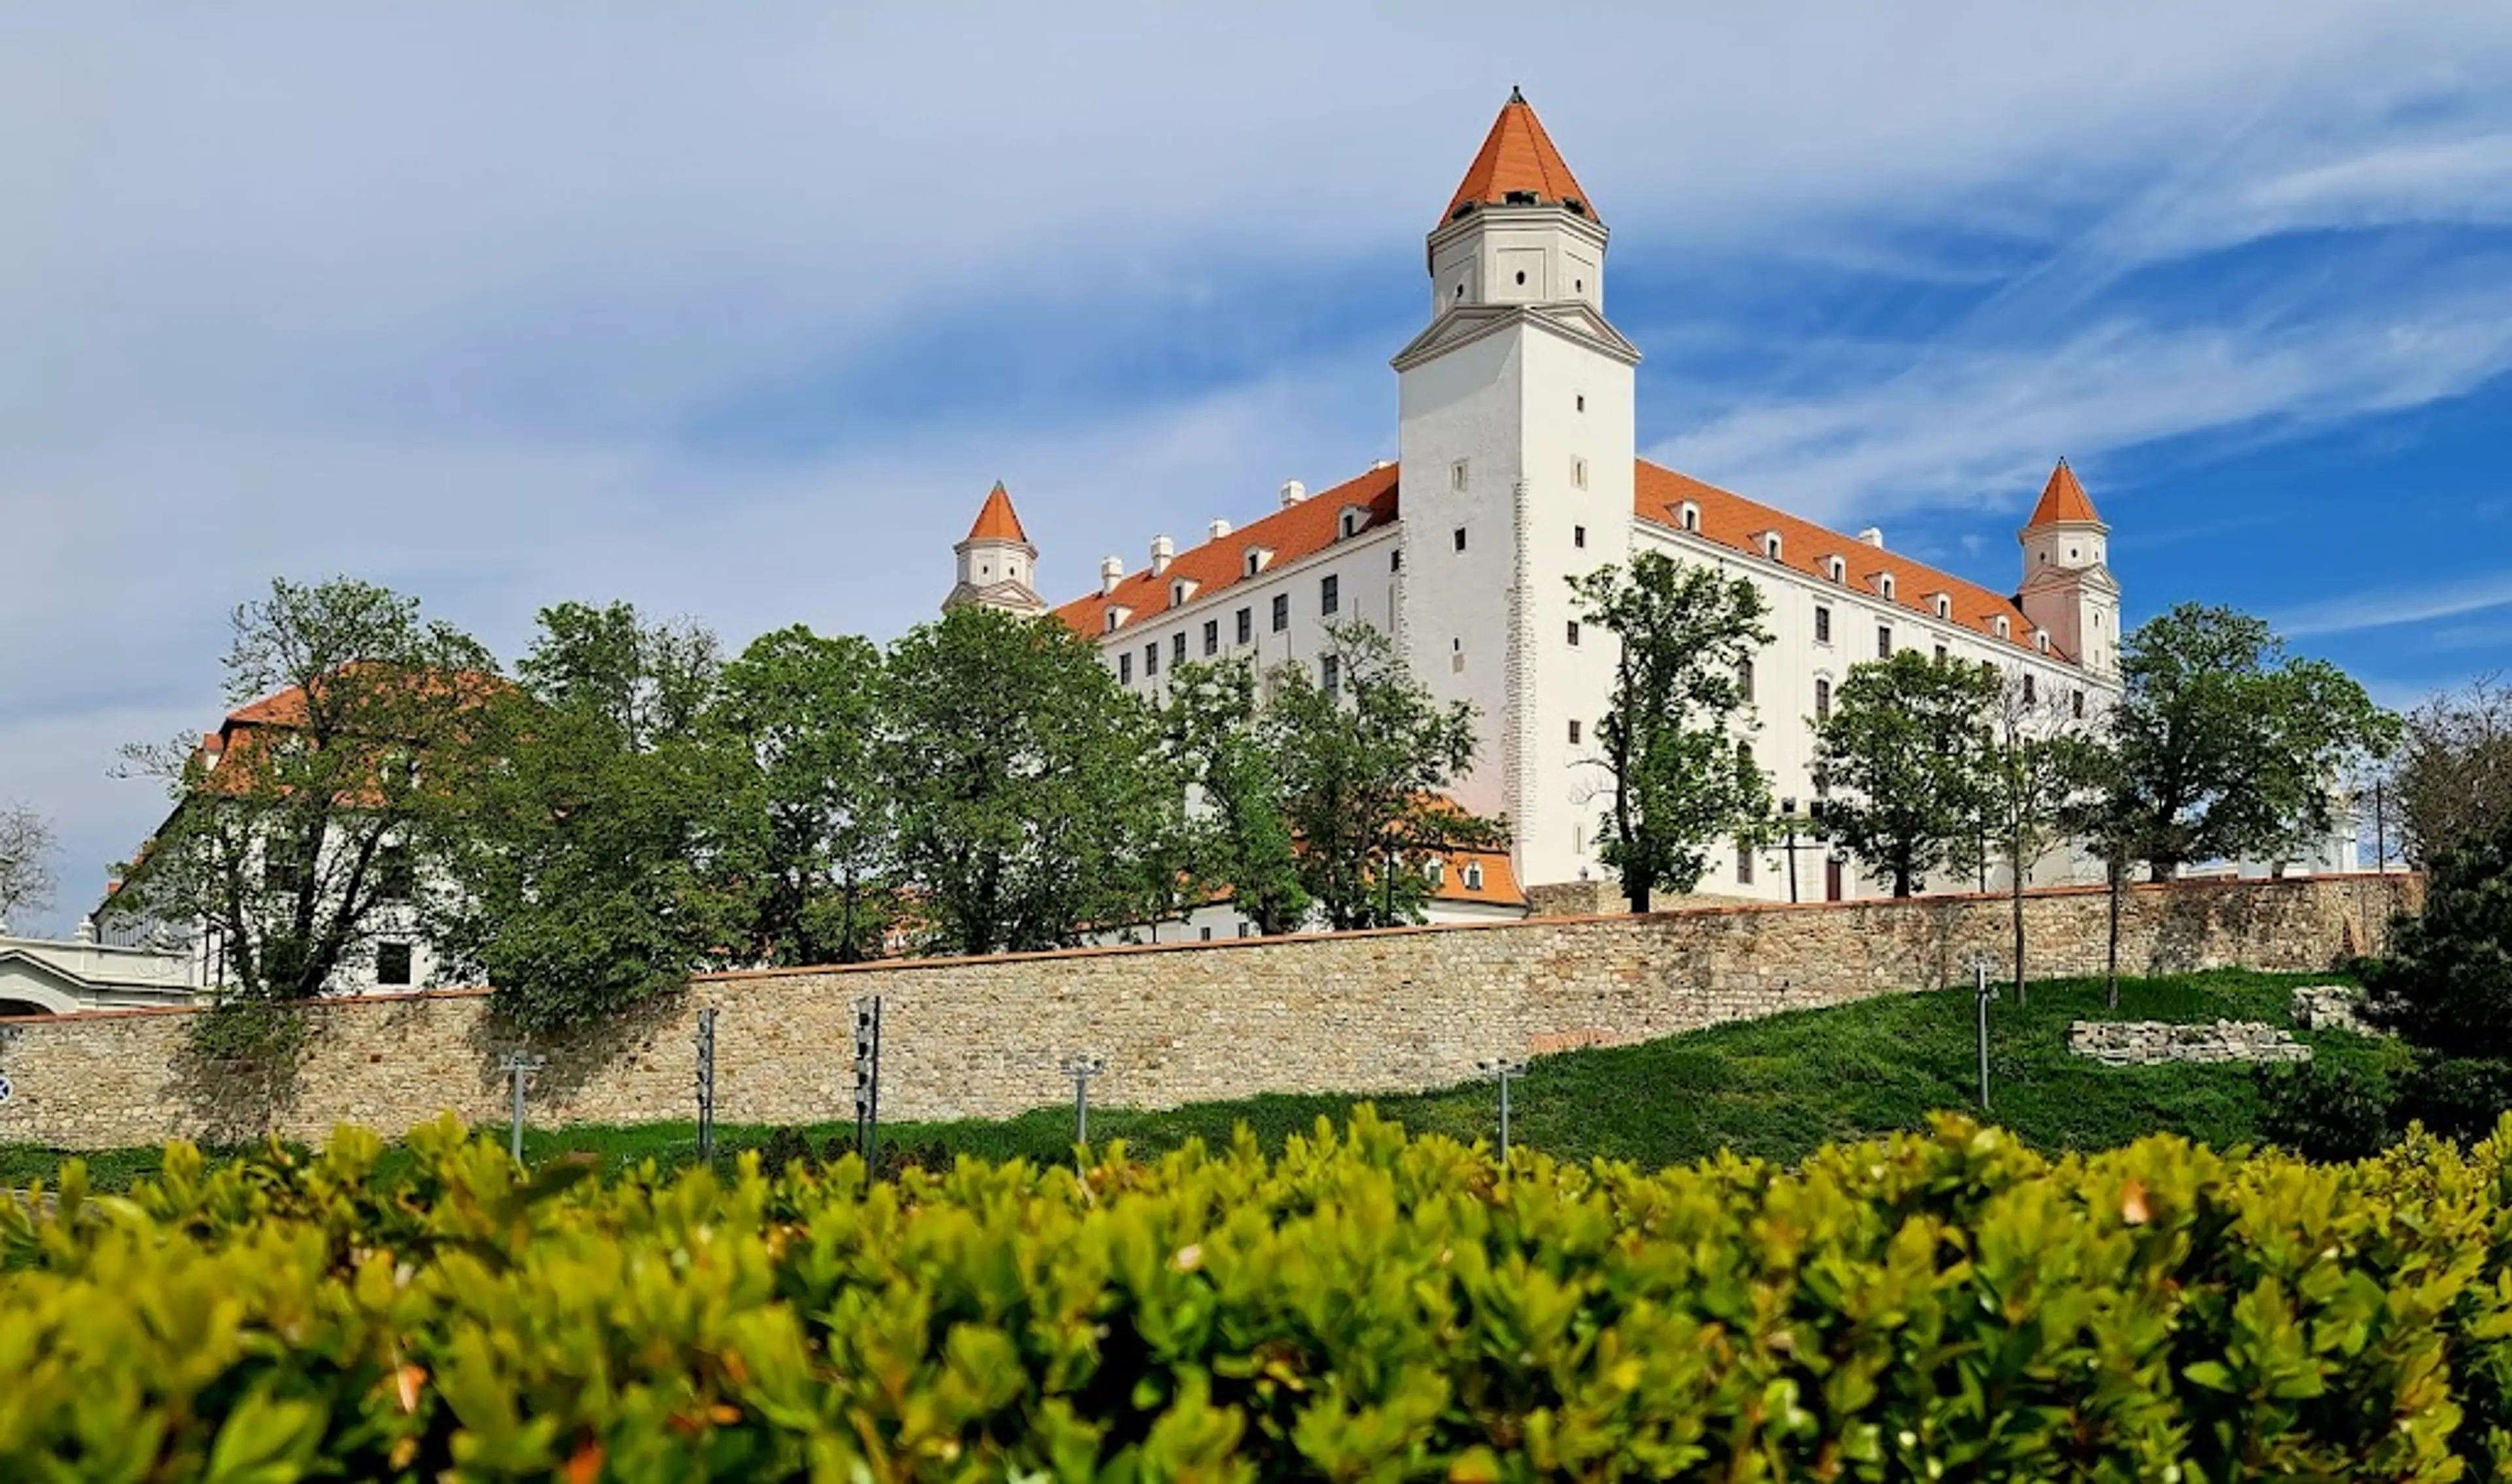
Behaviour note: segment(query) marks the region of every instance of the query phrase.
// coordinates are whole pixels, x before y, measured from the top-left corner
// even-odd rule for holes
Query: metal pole
[[[1478,1071],[1485,1076],[1495,1080],[1499,1087],[1499,1129],[1498,1157],[1505,1170],[1509,1153],[1511,1108],[1511,1081],[1524,1073],[1524,1063],[1518,1060],[1495,1058],[1478,1062]]]
[[[2383,780],[2376,778],[2375,782],[2375,858],[2376,872],[2386,874],[2386,840]]]
[[[1509,1151],[1511,1108],[1510,1077],[1504,1074],[1500,1080],[1499,1138],[1499,1152],[1502,1162],[1506,1164]]]
[[[716,1007],[708,1006],[699,1008],[696,1035],[696,1086],[698,1105],[697,1150],[700,1163],[711,1165],[714,1159],[715,1126],[714,1070]]]
[[[1787,848],[1787,870],[1789,900],[1792,905],[1799,902],[1798,865],[1797,860],[1798,840],[1795,820],[1791,814],[1788,826]]]
[[[1977,1010],[1978,1016],[1979,1098],[1982,1110],[1985,1113],[1989,1108],[1989,1063],[1988,1009],[1991,994],[1987,979],[1988,961],[1983,957],[1975,961]]]
[[[1074,1100],[1077,1149],[1087,1144],[1087,1083],[1104,1070],[1104,1058],[1094,1054],[1069,1056],[1062,1065],[1062,1073],[1074,1082]],[[1081,1158],[1077,1152],[1077,1165]]]
[[[868,1172],[877,1166],[880,1113],[881,1053],[883,1010],[883,996],[875,996],[872,1002],[872,1059],[873,1069],[865,1156]]]
[[[530,1074],[545,1065],[545,1059],[528,1056],[520,1052],[511,1052],[504,1058],[500,1068],[509,1074],[511,1088],[510,1139],[510,1154],[519,1165],[524,1161],[524,1133],[526,1114],[526,1084]]]

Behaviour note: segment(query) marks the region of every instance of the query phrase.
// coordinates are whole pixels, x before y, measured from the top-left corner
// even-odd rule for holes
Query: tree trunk
[[[2026,1003],[2024,895],[2023,871],[2014,867],[2011,859],[2012,880],[2010,896],[2012,923],[2013,970],[2017,1003],[2020,1008]]]
[[[1651,910],[1652,894],[1651,884],[1644,876],[1627,875],[1625,879],[1625,892],[1630,913],[1634,915],[1645,915]]]
[[[2107,885],[2106,1007],[2115,1012],[2119,1005],[2118,972],[2122,909],[2128,865],[2124,858],[2108,861]]]
[[[1912,888],[1913,874],[1907,862],[1897,862],[1894,867],[1894,886],[1893,895],[1898,899],[1910,897],[1913,893]]]

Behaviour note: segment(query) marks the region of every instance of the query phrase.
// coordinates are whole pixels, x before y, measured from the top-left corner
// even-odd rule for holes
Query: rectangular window
[[[375,894],[378,900],[390,902],[409,902],[415,896],[416,885],[414,864],[410,850],[406,845],[393,844],[380,847],[374,858],[376,880]]]
[[[1937,662],[1942,663],[1947,659],[1947,649],[1944,644],[1939,644],[1934,646],[1934,657]]]
[[[1213,938],[1213,928],[1209,925],[1204,925],[1199,930],[1199,941],[1210,942]]]
[[[1589,487],[1587,459],[1574,457],[1572,471],[1572,482],[1575,488],[1585,489]]]
[[[1254,923],[1243,921],[1238,924],[1236,935],[1240,938],[1248,938],[1254,936]]]
[[[1587,546],[1586,537],[1586,530],[1584,526],[1574,526],[1574,548],[1583,549]]]
[[[1188,659],[1188,637],[1183,630],[1173,636],[1171,658],[1173,664],[1182,664]]]
[[[1752,884],[1754,878],[1754,863],[1750,847],[1739,845],[1736,857],[1736,879],[1741,884]]]
[[[1580,643],[1580,623],[1576,620],[1571,620],[1567,622],[1566,633],[1567,644],[1571,646],[1578,646]]]
[[[1235,643],[1242,644],[1252,642],[1252,610],[1248,607],[1241,607],[1235,612]]]
[[[1877,629],[1877,654],[1879,658],[1890,658],[1892,654],[1892,628],[1888,625],[1879,625]]]
[[[1577,719],[1571,719],[1568,722],[1568,739],[1571,744],[1576,745],[1582,741],[1582,722]]]
[[[2037,704],[2037,695],[2036,677],[2027,671],[2021,678],[2023,703],[2027,705]]]
[[[1451,467],[1451,491],[1462,492],[1468,488],[1468,463],[1464,460],[1458,460]]]
[[[1158,675],[1159,667],[1159,649],[1158,642],[1146,645],[1143,652],[1144,660],[1144,674],[1147,680]]]
[[[1467,549],[1467,533],[1465,527],[1457,527],[1453,533],[1454,551],[1461,553]]]
[[[2071,711],[2074,718],[2080,720],[2085,717],[2085,693],[2080,689],[2072,692],[2071,697]]]
[[[1202,624],[1201,639],[1201,653],[1208,657],[1217,654],[1219,646],[1219,622],[1217,618],[1207,620]]]
[[[409,986],[412,981],[412,949],[411,944],[402,942],[378,942],[375,951],[375,979],[380,986]]]
[[[1329,653],[1320,658],[1320,678],[1322,687],[1330,697],[1340,697],[1340,656]]]
[[[1133,679],[1132,654],[1128,652],[1118,655],[1118,675],[1120,684],[1130,685]]]
[[[1320,614],[1333,615],[1339,611],[1339,576],[1329,573],[1320,579]]]
[[[1279,633],[1288,630],[1290,615],[1289,599],[1287,594],[1279,594],[1273,597],[1271,611],[1271,628],[1273,632]]]
[[[1755,681],[1754,668],[1749,658],[1739,662],[1737,674],[1741,693],[1744,699],[1749,703],[1755,699]]]
[[[1402,566],[1402,549],[1398,547],[1391,550],[1391,571],[1400,571]]]
[[[1814,610],[1814,629],[1816,643],[1826,644],[1831,643],[1831,611],[1826,605],[1817,605]]]
[[[1831,684],[1827,679],[1818,679],[1815,683],[1816,720],[1819,723],[1829,719],[1831,708]]]

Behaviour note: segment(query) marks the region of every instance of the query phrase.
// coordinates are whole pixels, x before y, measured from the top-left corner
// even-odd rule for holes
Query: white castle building
[[[1472,702],[1479,717],[1475,766],[1451,792],[1468,810],[1507,819],[1514,840],[1486,908],[1524,899],[1517,886],[1604,880],[1596,830],[1605,806],[1593,729],[1610,705],[1613,636],[1581,626],[1567,578],[1649,549],[1750,578],[1767,600],[1772,642],[1751,666],[1757,755],[1779,799],[1811,803],[1812,725],[1852,664],[1910,647],[1997,663],[2040,693],[2091,715],[2117,694],[2120,588],[2106,566],[2107,527],[2061,460],[2021,533],[2021,574],[2003,592],[1892,552],[1877,529],[1841,534],[1637,457],[1634,369],[1642,354],[1606,317],[1607,228],[1526,102],[1514,92],[1428,238],[1429,325],[1392,360],[1399,386],[1398,456],[1321,492],[1285,483],[1278,509],[1242,527],[1215,519],[1192,547],[1156,536],[1141,568],[1108,557],[1098,591],[1052,609],[1078,632],[1095,638],[1120,683],[1154,696],[1179,662],[1249,655],[1261,666],[1320,661],[1326,623],[1362,619],[1391,633],[1413,675],[1441,697]],[[958,582],[948,599],[1034,614],[1048,608],[1031,584],[1039,555],[999,485],[958,553]],[[1808,834],[1795,848],[1724,852],[1701,893],[1785,901],[1879,895],[1886,888],[1831,858]],[[2053,857],[2035,879],[2081,877],[2085,862]],[[1970,878],[1930,885],[1970,890]]]

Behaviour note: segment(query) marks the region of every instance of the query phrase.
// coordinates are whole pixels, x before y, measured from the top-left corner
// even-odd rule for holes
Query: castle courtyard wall
[[[1008,1115],[1070,1096],[1058,1065],[1075,1053],[1105,1058],[1093,1102],[1149,1109],[1268,1092],[1421,1090],[1470,1078],[1478,1060],[1648,1039],[1704,1026],[1967,982],[1976,956],[2004,967],[2009,930],[2005,898],[1969,896],[1798,906],[1724,906],[1634,916],[1535,918],[1518,921],[705,976],[629,1018],[530,1045],[546,1062],[530,1094],[534,1123],[619,1123],[692,1116],[696,1011],[716,1008],[718,1118],[778,1124],[851,1117],[853,1001],[883,996],[883,1115],[889,1120]],[[476,1122],[502,1122],[508,1097],[499,1060],[525,1043],[476,991],[330,1000],[310,1008],[302,1051],[289,1066],[203,1061],[185,1049],[193,1010],[106,1012],[12,1021],[0,1035],[1,1140],[89,1150],[185,1138],[223,1143],[271,1131],[310,1140],[346,1121],[398,1132],[448,1108]],[[2137,886],[2124,900],[2122,970],[2134,974],[2230,966],[2308,972],[2378,947],[2392,912],[2416,902],[2417,878],[2360,875]],[[2101,972],[2107,902],[2099,888],[2028,894],[2029,972],[2035,977]]]

